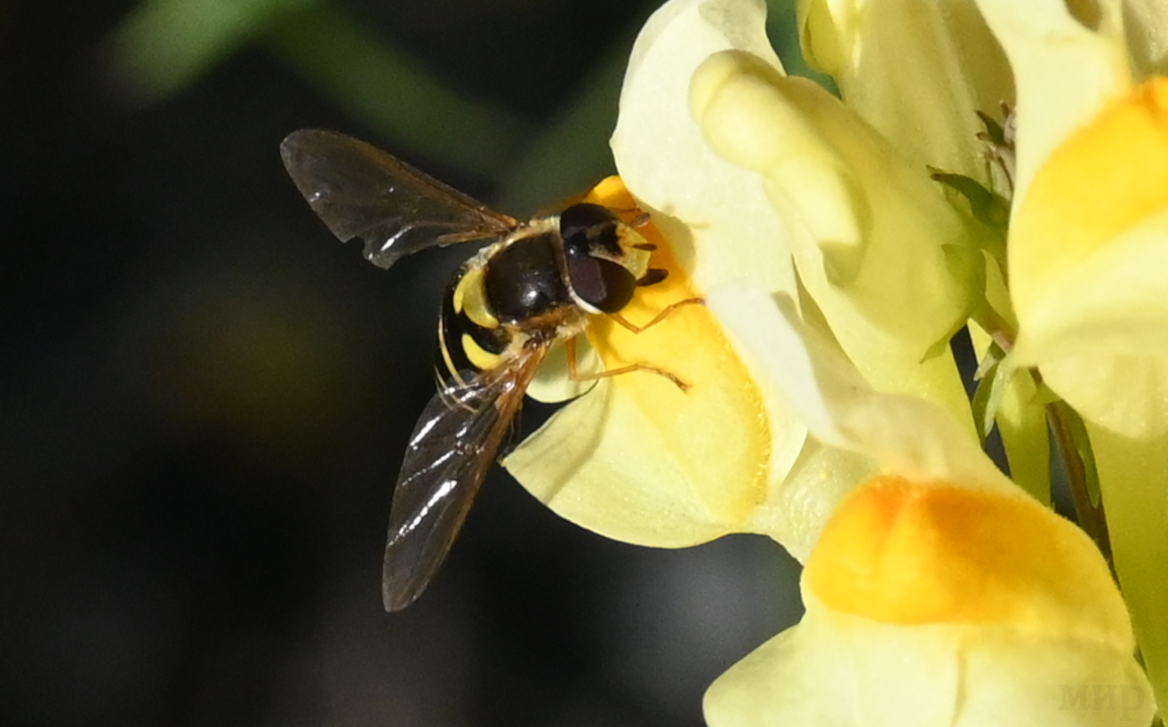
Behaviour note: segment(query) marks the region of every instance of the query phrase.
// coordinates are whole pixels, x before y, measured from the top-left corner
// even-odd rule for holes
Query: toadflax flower
[[[1015,477],[1037,492],[1047,486],[1046,387],[1079,411],[1087,425],[1115,538],[1116,564],[1152,682],[1161,686],[1168,653],[1168,402],[1168,295],[1163,282],[1168,194],[1167,87],[1156,78],[1165,29],[1137,24],[1155,16],[1152,2],[1101,2],[1077,17],[1061,1],[955,0],[926,4],[895,0],[801,1],[801,36],[811,60],[835,76],[842,98],[786,73],[766,40],[761,0],[670,0],[647,22],[630,57],[612,149],[622,178],[595,189],[593,197],[638,218],[670,277],[647,290],[626,317],[641,324],[677,300],[701,296],[709,305],[680,308],[640,335],[600,323],[589,331],[593,352],[608,370],[643,361],[668,370],[693,386],[683,393],[661,377],[630,374],[600,380],[515,451],[505,463],[520,482],[557,513],[601,534],[645,545],[688,546],[732,532],[767,533],[804,563],[805,620],[735,666],[710,689],[705,706],[710,724],[1089,724],[1149,720],[1156,709],[1149,682],[1136,658],[1132,622],[1100,552],[1086,535],[1017,488],[979,451],[975,420],[947,344],[972,318],[1003,352],[1007,392],[996,400],[997,419]],[[936,177],[971,181],[1007,213],[1000,219],[972,213]],[[1015,107],[1008,130],[990,134],[988,110]],[[985,167],[979,127],[997,155],[994,169]]]
[[[1011,359],[1016,366],[1036,368],[1046,386],[1083,416],[1097,470],[1117,574],[1133,618],[1144,661],[1162,704],[1168,702],[1168,281],[1168,98],[1168,63],[1164,45],[1168,23],[1168,3],[1107,0],[1082,6],[1051,0],[1026,3],[980,0],[978,4],[1009,57],[1018,88],[1016,185],[1008,239],[1009,289],[1019,328]]]
[[[964,390],[946,342],[968,315],[981,276],[974,230],[922,168],[836,99],[801,79],[787,79],[764,33],[765,7],[759,0],[675,0],[664,5],[647,23],[632,51],[612,146],[622,181],[634,197],[627,206],[645,211],[678,264],[664,284],[645,289],[642,323],[666,304],[743,280],[786,298],[840,346],[879,390],[925,397],[950,411],[974,433]],[[511,455],[505,464],[521,483],[559,514],[601,534],[636,543],[661,546],[693,545],[732,532],[763,532],[804,558],[836,503],[870,466],[850,453],[807,440],[804,425],[769,378],[720,331],[725,322],[697,308],[684,310],[636,337],[598,325],[590,336],[608,368],[639,360],[670,368],[694,387],[683,395],[650,376],[626,375],[606,379],[566,407]],[[688,374],[686,366],[715,350],[726,356]],[[701,320],[702,332],[687,327]]]
[[[811,426],[811,436],[871,459],[879,470],[840,503],[809,558],[800,584],[806,611],[801,623],[772,639],[721,676],[706,693],[705,713],[711,727],[787,724],[828,725],[1059,725],[1148,724],[1156,710],[1149,683],[1133,654],[1135,646],[1129,615],[1095,543],[1073,524],[1058,517],[1005,478],[945,411],[921,399],[876,393],[836,350],[778,310],[762,308],[758,326],[737,332],[791,389],[791,400]],[[767,297],[757,291],[727,289],[710,296],[714,310],[759,306]]]

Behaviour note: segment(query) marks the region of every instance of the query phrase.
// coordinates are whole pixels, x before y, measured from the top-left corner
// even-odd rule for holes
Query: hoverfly
[[[662,281],[666,271],[647,267],[654,246],[607,207],[586,203],[572,204],[557,215],[539,216],[527,222],[495,211],[367,143],[334,132],[308,129],[291,133],[281,144],[282,159],[296,186],[330,231],[343,242],[359,236],[364,242],[364,256],[378,267],[388,268],[400,257],[426,248],[473,241],[492,241],[458,269],[447,288],[438,329],[438,391],[423,411],[409,441],[394,493],[383,567],[382,595],[387,611],[402,610],[420,595],[449,551],[482,482],[521,408],[524,393],[552,344],[563,340],[568,349],[570,373],[576,378],[596,378],[640,369],[665,376],[684,390],[686,386],[669,372],[640,363],[582,377],[574,370],[575,338],[587,328],[589,315],[608,314],[635,333],[656,323],[676,306],[699,301],[691,298],[669,306],[645,326],[633,326],[619,316],[638,286]]]

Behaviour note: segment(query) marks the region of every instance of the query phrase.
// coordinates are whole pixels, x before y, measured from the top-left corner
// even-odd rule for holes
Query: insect
[[[282,159],[297,188],[332,233],[344,242],[357,236],[364,241],[364,256],[378,267],[388,268],[400,257],[426,248],[473,241],[491,241],[458,269],[447,289],[438,328],[438,391],[423,411],[409,441],[394,494],[383,567],[382,595],[387,611],[403,610],[421,594],[448,553],[487,471],[510,432],[528,386],[550,347],[561,340],[567,346],[570,374],[579,380],[642,370],[666,377],[685,390],[686,385],[667,371],[640,363],[582,376],[575,369],[575,340],[587,327],[590,315],[606,314],[636,333],[653,325],[678,306],[701,301],[689,298],[666,307],[645,326],[633,326],[619,315],[638,287],[663,281],[666,271],[647,267],[654,246],[607,207],[584,203],[571,205],[557,215],[539,216],[526,222],[498,212],[368,144],[334,132],[308,129],[291,133],[281,144]]]

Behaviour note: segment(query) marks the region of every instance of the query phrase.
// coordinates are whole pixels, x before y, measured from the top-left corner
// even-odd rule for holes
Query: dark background
[[[0,268],[3,311],[0,526],[0,723],[16,726],[193,725],[699,725],[701,695],[713,677],[798,618],[797,567],[770,541],[740,536],[686,551],[658,551],[611,542],[559,520],[500,471],[493,474],[443,571],[417,605],[391,616],[380,605],[379,576],[391,488],[408,433],[429,395],[434,322],[444,279],[467,253],[451,249],[417,256],[384,273],[361,260],[357,244],[340,246],[313,216],[282,170],[277,149],[283,135],[306,125],[333,128],[367,139],[514,214],[523,215],[579,190],[612,169],[607,148],[626,51],[656,0],[451,0],[313,3],[309,0],[156,0],[154,17],[129,1],[56,0],[0,4]]]

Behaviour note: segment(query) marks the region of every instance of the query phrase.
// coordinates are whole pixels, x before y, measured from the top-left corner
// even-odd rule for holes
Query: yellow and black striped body
[[[304,198],[339,240],[363,239],[365,258],[385,269],[404,256],[432,247],[486,240],[494,241],[464,264],[450,282],[439,323],[438,391],[422,412],[405,453],[395,491],[383,566],[383,599],[388,611],[403,609],[421,593],[445,557],[492,462],[506,442],[522,407],[524,393],[554,343],[569,341],[586,330],[590,316],[609,315],[630,330],[638,331],[619,316],[638,287],[663,281],[667,271],[648,267],[653,246],[636,229],[643,214],[626,223],[615,209],[584,201],[569,205],[556,215],[535,218],[528,222],[495,211],[362,141],[324,130],[302,130],[289,135],[280,146],[284,163]],[[667,372],[638,363],[603,372],[607,375],[643,370],[666,376],[684,390],[685,384]],[[567,345],[569,375],[574,375],[574,345]]]
[[[440,383],[464,379],[479,372],[498,368],[522,353],[525,347],[543,345],[580,334],[586,326],[586,313],[577,299],[568,280],[564,245],[556,218],[535,219],[503,240],[485,248],[461,266],[448,285],[440,319],[436,372]]]

